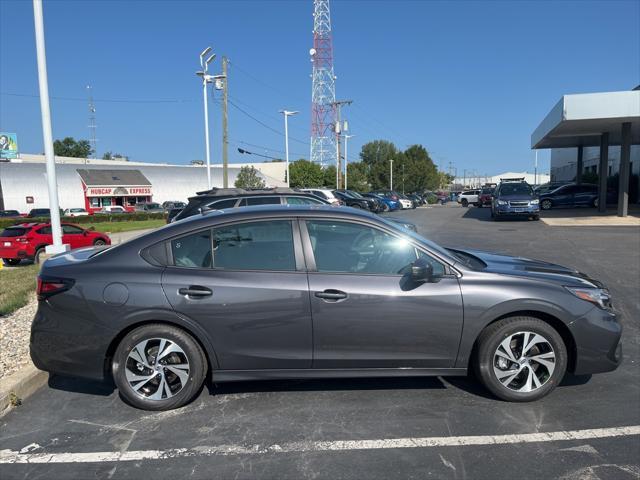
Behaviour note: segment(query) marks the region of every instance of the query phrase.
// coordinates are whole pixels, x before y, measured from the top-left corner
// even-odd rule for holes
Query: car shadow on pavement
[[[520,216],[509,217],[501,218],[495,222],[491,217],[491,207],[468,207],[462,218],[472,219],[480,221],[500,223],[501,222],[525,222],[530,221],[528,217]]]
[[[115,385],[110,381],[93,381],[85,379],[59,376],[49,374],[48,386],[53,389],[75,393],[79,393],[102,396],[109,396],[115,391]]]

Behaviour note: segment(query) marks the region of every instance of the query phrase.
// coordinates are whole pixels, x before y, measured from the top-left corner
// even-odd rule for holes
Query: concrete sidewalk
[[[628,217],[618,217],[615,209],[609,209],[604,213],[599,213],[596,209],[590,208],[562,209],[555,209],[542,212],[541,221],[550,226],[640,226],[640,207],[630,204]]]

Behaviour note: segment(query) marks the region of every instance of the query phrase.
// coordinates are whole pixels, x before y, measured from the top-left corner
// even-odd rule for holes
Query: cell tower
[[[88,102],[89,123],[88,127],[90,130],[90,141],[91,147],[93,151],[93,158],[96,158],[97,151],[96,147],[97,143],[96,134],[96,119],[95,115],[96,111],[92,94],[92,87],[87,84]]]
[[[336,142],[335,127],[336,123],[335,90],[335,78],[333,64],[333,50],[329,0],[314,0],[314,39],[313,46],[310,50],[311,60],[313,65],[312,76],[312,109],[310,158],[312,162],[316,162],[324,166],[336,159]]]

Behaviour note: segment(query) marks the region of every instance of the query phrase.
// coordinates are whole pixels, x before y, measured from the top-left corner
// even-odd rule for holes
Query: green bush
[[[138,212],[129,214],[105,214],[71,217],[62,217],[62,221],[75,224],[100,223],[123,222],[139,221],[155,219],[165,219],[167,214],[161,213],[151,213]],[[22,218],[18,219],[14,218],[0,219],[0,229],[16,224],[29,222],[49,222],[50,218]]]

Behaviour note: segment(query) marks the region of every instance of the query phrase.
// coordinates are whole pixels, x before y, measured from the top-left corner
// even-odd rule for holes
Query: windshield
[[[353,198],[364,198],[362,195],[357,192],[349,190],[346,190],[345,193]]]
[[[533,193],[531,186],[525,183],[515,183],[511,184],[505,184],[501,185],[499,193],[501,195],[507,196],[512,195],[527,195],[531,196]]]

